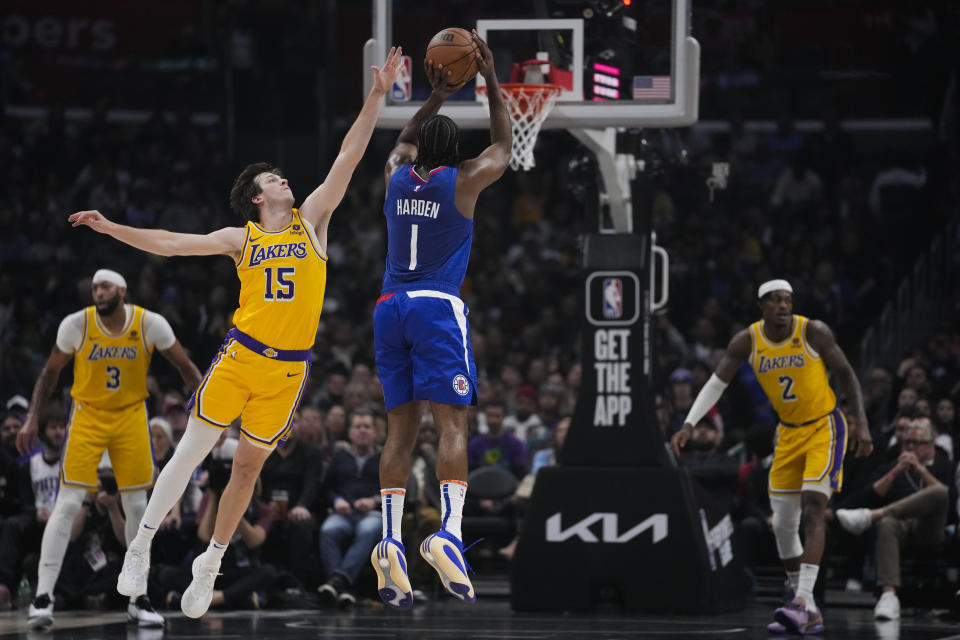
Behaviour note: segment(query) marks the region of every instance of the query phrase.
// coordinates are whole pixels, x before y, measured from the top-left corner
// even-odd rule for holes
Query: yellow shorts
[[[110,459],[119,489],[124,492],[150,489],[154,484],[154,462],[145,404],[139,403],[117,410],[99,409],[87,403],[73,401],[71,410],[61,466],[61,481],[64,485],[96,490],[98,485],[98,468],[105,450],[109,452]]]
[[[841,410],[837,409],[810,425],[791,427],[780,424],[777,431],[778,438],[769,478],[769,492],[773,495],[795,493],[802,491],[818,491],[828,496],[842,488],[842,468],[847,439],[847,422]]]
[[[252,444],[271,449],[285,436],[292,425],[294,415],[309,377],[310,363],[306,361],[280,361],[260,355],[231,338],[223,345],[207,371],[191,402],[191,414],[209,425],[219,428],[227,428],[237,417],[241,416],[241,432]]]

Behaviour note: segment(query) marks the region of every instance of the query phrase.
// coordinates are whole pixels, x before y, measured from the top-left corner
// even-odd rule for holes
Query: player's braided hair
[[[455,122],[447,116],[441,115],[434,115],[427,119],[420,125],[418,137],[418,154],[415,165],[429,171],[439,166],[457,166],[459,159],[459,129]]]
[[[263,192],[255,178],[262,173],[273,173],[282,177],[282,171],[268,163],[259,162],[248,165],[235,180],[230,192],[229,200],[231,208],[242,218],[247,221],[257,221],[259,217],[258,207],[252,202],[253,198]]]

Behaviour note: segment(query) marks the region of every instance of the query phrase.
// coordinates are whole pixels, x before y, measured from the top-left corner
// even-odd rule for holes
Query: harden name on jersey
[[[438,215],[441,203],[429,200],[404,198],[399,198],[396,200],[397,216],[416,216],[436,219]]]

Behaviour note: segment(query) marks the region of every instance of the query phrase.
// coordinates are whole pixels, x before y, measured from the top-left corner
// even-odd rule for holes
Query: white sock
[[[808,611],[816,611],[816,606],[814,601],[813,590],[818,576],[819,566],[814,564],[802,563],[800,570],[797,589],[796,596],[803,599]]]
[[[401,541],[401,527],[405,494],[405,489],[401,488],[391,488],[387,489],[381,489],[380,493],[382,506],[382,537]]]
[[[66,550],[69,544],[72,525],[81,508],[87,492],[84,488],[61,485],[54,508],[44,529],[42,537],[40,558],[38,568],[37,595],[48,594],[52,597],[55,585],[59,576]]]
[[[791,587],[796,595],[799,583],[800,570],[796,571],[786,571],[786,574]]]
[[[462,541],[461,525],[462,521],[462,513],[467,487],[467,482],[455,480],[445,480],[440,483],[442,507],[442,522],[441,529],[446,531]]]
[[[172,457],[165,466],[158,478],[139,525],[136,537],[136,543],[149,545],[163,520],[184,492],[194,471],[212,449],[221,435],[221,430],[213,428],[191,415],[185,432]]]
[[[229,543],[219,544],[212,536],[210,542],[206,550],[207,556],[206,560],[210,560],[215,559],[218,565],[221,561]]]

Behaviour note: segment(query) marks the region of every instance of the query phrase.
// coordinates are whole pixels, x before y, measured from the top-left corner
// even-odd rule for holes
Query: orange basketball
[[[476,47],[469,31],[461,28],[446,28],[435,35],[428,44],[426,54],[426,59],[434,64],[443,65],[445,72],[450,72],[449,81],[452,85],[460,85],[472,79],[478,71],[476,56]]]

